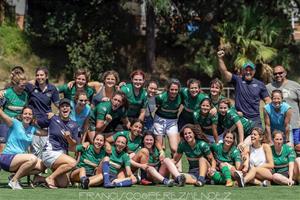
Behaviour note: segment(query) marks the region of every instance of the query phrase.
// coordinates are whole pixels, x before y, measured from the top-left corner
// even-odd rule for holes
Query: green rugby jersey
[[[79,162],[77,165],[78,168],[83,167],[85,168],[87,174],[94,174],[95,167],[90,164],[91,163],[92,163],[98,166],[99,164],[106,155],[106,152],[104,148],[101,148],[100,152],[98,153],[95,152],[94,147],[93,145],[89,145],[87,149],[84,149],[82,145],[81,144],[76,146],[76,150],[77,152],[81,152],[81,154]]]
[[[177,153],[181,154],[185,153],[186,156],[189,163],[189,169],[199,168],[199,159],[204,156],[208,156],[211,152],[209,145],[205,142],[201,140],[196,139],[196,143],[194,147],[192,148],[186,141],[182,140],[180,142],[177,149]]]
[[[212,127],[212,125],[217,125],[218,123],[218,115],[213,116],[210,114],[209,114],[206,116],[204,116],[200,113],[201,111],[197,112],[194,112],[193,114],[193,118],[194,124],[198,124],[200,125],[202,129],[205,134],[213,136]]]
[[[198,112],[200,109],[200,103],[206,98],[208,98],[208,95],[204,93],[200,93],[198,94],[194,97],[191,96],[189,91],[188,88],[181,88],[180,93],[182,99],[183,109],[180,115],[180,117],[182,117],[188,122],[193,123],[193,112]]]
[[[113,139],[114,141],[121,135],[125,136],[127,139],[128,143],[127,145],[128,149],[128,153],[131,153],[136,151],[141,146],[142,138],[141,136],[138,136],[133,140],[130,139],[130,133],[131,135],[130,131],[121,131],[117,132],[114,136],[113,134]]]
[[[137,96],[136,96],[134,92],[134,87],[131,82],[130,84],[126,84],[121,87],[121,92],[122,90],[125,94],[127,98],[129,105],[129,107],[127,113],[128,117],[133,118],[138,118],[142,109],[146,109],[148,102],[147,93],[145,89],[143,87],[140,92]]]
[[[22,110],[28,103],[28,95],[24,90],[21,94],[17,94],[12,87],[8,88],[4,91],[5,102],[5,104],[3,107],[3,111],[10,117],[14,117],[14,118],[20,114],[21,114]],[[20,109],[14,110],[9,108],[9,106],[17,107]]]
[[[67,84],[62,85],[57,87],[58,91],[60,92],[58,93],[62,93],[64,94],[64,98],[67,98],[74,101],[75,95],[77,91],[75,84],[75,82],[73,86],[71,89],[70,89]],[[94,89],[88,86],[86,86],[85,89],[85,91],[90,102],[92,101],[92,98],[95,92]]]
[[[112,147],[112,154],[110,156],[110,172],[114,174],[118,174],[123,168],[124,170],[126,166],[130,166],[130,160],[129,155],[125,152],[123,151],[119,153],[117,153],[116,149],[113,145]]]
[[[240,151],[235,147],[237,146],[232,146],[230,150],[227,152],[226,153],[223,149],[224,143],[214,143],[211,145],[211,149],[214,155],[214,158],[219,162],[226,162],[234,166],[236,162],[240,162],[241,164],[241,156]]]
[[[271,146],[273,157],[274,163],[274,167],[273,172],[276,173],[280,173],[288,171],[289,167],[289,162],[294,162],[296,157],[295,151],[291,147],[286,144],[283,144],[281,154],[278,154],[276,153],[274,145]]]
[[[159,116],[160,117],[168,119],[177,119],[177,115],[181,104],[181,96],[179,95],[177,95],[175,99],[171,101],[169,98],[168,92],[163,92],[163,93],[155,97],[155,98],[157,109],[155,114]]]

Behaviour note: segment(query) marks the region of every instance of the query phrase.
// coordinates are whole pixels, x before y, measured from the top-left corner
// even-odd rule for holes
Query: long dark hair
[[[180,135],[183,140],[185,140],[184,137],[184,131],[186,128],[190,128],[192,131],[194,135],[195,141],[197,138],[202,140],[208,143],[209,143],[209,141],[207,137],[201,132],[201,129],[199,125],[190,124],[186,124],[185,127],[184,125],[180,131]]]

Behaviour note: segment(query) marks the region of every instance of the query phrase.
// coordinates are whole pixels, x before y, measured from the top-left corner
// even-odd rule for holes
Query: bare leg
[[[10,171],[15,172],[16,172],[12,180],[14,182],[18,180],[24,176],[29,175],[30,173],[35,167],[38,160],[37,157],[32,154],[17,154],[13,159],[10,166]]]
[[[163,164],[161,165],[165,165],[168,170],[168,173],[169,171],[172,175],[172,176],[176,177],[180,175],[180,174],[177,168],[173,162],[170,158],[166,158],[163,160]]]
[[[180,137],[178,133],[176,134],[172,134],[168,135],[169,142],[170,148],[172,155],[174,155],[176,153],[180,139]],[[179,171],[181,172],[182,170],[182,164],[181,159],[176,165]]]
[[[58,157],[58,158],[54,163],[52,167],[52,169],[53,173],[45,179],[49,186],[50,185],[55,186],[54,178],[55,179],[59,176],[68,172],[73,169],[76,165],[76,160],[73,158],[65,154],[63,154]]]
[[[288,185],[289,179],[281,174],[277,173],[276,173],[271,177],[273,177],[273,181],[278,184],[281,185]]]
[[[96,174],[96,175],[89,177],[90,183],[89,181],[89,186],[97,186],[102,184],[103,180],[103,175],[101,174]]]

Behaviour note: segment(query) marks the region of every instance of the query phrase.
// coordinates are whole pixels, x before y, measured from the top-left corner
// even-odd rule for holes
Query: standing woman
[[[234,173],[236,170],[240,170],[242,161],[241,162],[241,157],[240,152],[237,148],[235,144],[235,133],[229,132],[231,131],[226,131],[223,136],[223,143],[214,143],[211,145],[211,149],[215,158],[217,163],[217,167],[218,171],[210,173],[211,177],[215,184],[225,184],[225,186],[230,187],[234,185],[232,179],[233,176],[234,178]]]
[[[100,103],[96,106],[92,112],[90,123],[90,130],[88,134],[88,140],[91,141],[94,137],[95,133],[101,133],[107,136],[109,136],[113,134],[117,126],[121,121],[128,129],[130,126],[130,124],[126,115],[126,113],[128,105],[126,96],[123,92],[119,91],[117,91],[113,96],[113,98],[109,101],[105,101]]]
[[[102,79],[103,84],[102,84],[98,82],[92,82],[88,83],[88,85],[94,88],[96,92],[92,100],[92,104],[95,106],[102,101],[107,101],[111,99],[112,99],[113,95],[117,89],[116,86],[119,82],[119,75],[116,71],[112,70],[108,71],[107,71],[103,74],[101,79]]]
[[[199,106],[203,99],[207,97],[208,98],[206,94],[201,92],[200,83],[200,81],[195,79],[189,79],[187,82],[187,88],[181,88],[180,93],[182,99],[183,109],[179,116],[178,123],[178,128],[180,131],[182,127],[186,124],[192,124],[194,123],[193,118],[193,113],[195,112],[199,112]]]
[[[272,175],[271,171],[274,167],[274,164],[272,152],[270,145],[264,142],[265,138],[265,135],[262,129],[258,127],[253,127],[251,134],[251,145],[247,147],[243,153],[242,153],[246,160],[243,165],[242,171],[236,171],[235,174],[236,179],[238,182],[239,187],[244,187],[246,183],[250,182],[256,185],[267,185],[265,180],[270,181],[272,180]],[[250,165],[250,171],[247,170]],[[244,178],[243,173],[246,174]]]
[[[163,138],[165,135],[168,136],[171,152],[173,156],[177,149],[180,138],[178,131],[178,127],[177,122],[178,121],[177,116],[180,106],[182,102],[179,93],[181,86],[179,80],[175,79],[171,79],[166,91],[159,95],[155,97],[157,109],[155,113],[154,122],[154,134],[156,135],[157,143],[160,150],[162,150],[163,142]]]
[[[70,88],[69,89],[68,84],[65,84],[57,87],[59,92],[64,94],[64,98],[66,98],[70,100],[74,100],[75,95],[77,91],[86,92],[87,95],[90,102],[92,101],[93,93],[94,95],[94,90],[86,84],[89,82],[90,74],[87,70],[83,69],[79,69],[75,72],[74,76],[75,84]]]
[[[57,108],[59,103],[59,94],[55,86],[48,82],[48,72],[47,68],[43,67],[38,67],[35,72],[36,78],[35,83],[32,84],[30,83],[27,84],[25,90],[29,96],[29,101],[28,106],[32,109],[36,119],[37,119],[37,123],[39,127],[44,129],[48,128],[50,122],[49,118],[53,115],[51,106],[52,102]],[[47,138],[43,137],[34,136],[32,145],[33,153],[39,157],[41,156],[41,153],[46,142]]]
[[[3,98],[1,98],[1,100],[4,104],[0,106],[1,107],[3,108],[3,112],[11,118],[14,118],[18,116],[22,111],[25,105],[27,105],[28,101],[28,96],[26,92],[25,93],[26,78],[24,74],[22,73],[17,73],[19,74],[14,74],[11,78],[11,87],[9,87],[3,91]],[[8,136],[8,130],[9,128],[5,122],[0,117],[0,153],[1,153],[5,146]]]
[[[210,90],[209,97],[211,100],[213,107],[217,109],[218,107],[219,101],[226,98],[222,95],[223,88],[223,84],[222,81],[217,78],[213,79],[210,83]]]
[[[218,126],[218,115],[213,115],[209,112],[212,108],[211,100],[208,98],[204,98],[200,104],[200,111],[198,112],[194,112],[194,124],[199,124],[201,128],[201,131],[205,134],[211,144],[212,143],[214,142],[217,143],[222,140],[222,136],[218,136],[217,124]]]
[[[153,80],[148,83],[147,90],[148,103],[145,114],[144,127],[145,130],[148,130],[153,131],[154,117],[153,117],[156,107],[155,98],[157,94],[158,88],[158,83],[155,81]]]
[[[31,125],[33,118],[33,114],[32,109],[28,107],[24,107],[21,112],[21,116],[19,120],[15,118],[11,118],[0,109],[0,116],[9,128],[8,133],[9,135],[6,146],[4,150],[0,155],[0,167],[6,171],[14,173],[12,178],[8,184],[12,189],[22,189],[18,181],[23,177],[32,174],[32,173],[37,174],[44,170],[45,168],[40,159],[38,159],[35,155],[27,153],[28,149],[31,144],[32,140],[34,134],[42,136],[46,136],[47,132],[38,130],[33,126]]]
[[[295,152],[291,147],[284,143],[284,135],[282,131],[274,130],[273,135],[274,145],[271,146],[274,162],[274,168],[272,172],[273,174],[272,178],[273,182],[274,182],[281,185],[286,185],[290,186],[294,185],[294,181],[299,181],[297,179],[299,175],[299,169],[300,169],[298,165],[299,162],[295,162],[296,159],[300,160],[300,158],[296,158],[296,156]]]
[[[50,120],[49,129],[48,127],[49,138],[46,144],[42,153],[42,158],[44,165],[52,170],[52,174],[46,178],[46,182],[49,188],[54,189],[58,187],[66,187],[68,184],[66,173],[72,170],[76,165],[76,160],[72,157],[67,154],[69,148],[74,148],[78,141],[78,127],[76,123],[69,117],[71,111],[69,99],[63,98],[59,103],[59,114],[53,116]]]
[[[273,90],[271,96],[271,98],[272,102],[264,106],[264,112],[266,131],[268,141],[272,143],[271,132],[272,134],[274,130],[279,130],[285,133],[285,137],[284,138],[287,144],[293,144],[293,141],[290,141],[291,136],[289,135],[292,134],[292,133],[290,129],[290,123],[292,114],[292,110],[290,105],[289,105],[285,102],[283,102],[283,95],[281,90]]]
[[[241,145],[245,138],[250,135],[252,129],[254,125],[253,125],[252,121],[249,120],[243,117],[240,117],[234,107],[231,107],[231,103],[229,99],[223,99],[219,101],[218,112],[218,126],[221,126],[224,130],[228,130],[233,131],[237,128],[238,136],[238,145]]]
[[[189,171],[186,175],[186,184],[193,184],[196,186],[204,186],[205,182],[205,178],[207,173],[216,171],[216,162],[211,151],[209,146],[204,140],[206,139],[204,135],[202,135],[200,131],[196,126],[191,124],[186,124],[181,130],[180,134],[182,138],[178,146],[177,152],[175,154],[173,159],[176,164],[181,158],[183,154],[185,154],[189,163]],[[198,135],[204,139],[196,139],[196,135]]]
[[[77,136],[82,140],[80,141],[85,141],[86,136],[89,124],[89,118],[91,111],[91,109],[89,105],[88,106],[88,101],[89,101],[85,92],[77,92],[75,95],[74,103],[73,101],[69,102],[71,103],[71,109],[70,118],[77,123],[79,129],[78,130],[79,135]]]
[[[147,101],[148,99],[146,90],[143,88],[145,80],[145,73],[141,70],[136,70],[131,73],[130,78],[131,76],[131,83],[126,84],[122,86],[121,87],[121,92],[122,90],[125,94],[127,98],[128,102],[128,108],[127,115],[129,119],[132,119],[137,118],[141,121],[144,121],[146,109],[147,107]]]

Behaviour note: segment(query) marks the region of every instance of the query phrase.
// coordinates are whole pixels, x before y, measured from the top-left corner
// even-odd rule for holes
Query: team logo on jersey
[[[34,89],[34,93],[38,93],[39,92],[38,89]]]
[[[46,92],[46,96],[50,98],[52,97],[52,93],[48,92],[47,94]]]
[[[256,84],[252,84],[253,87],[258,87],[258,85]]]

